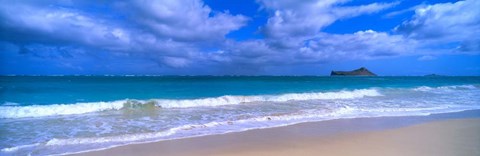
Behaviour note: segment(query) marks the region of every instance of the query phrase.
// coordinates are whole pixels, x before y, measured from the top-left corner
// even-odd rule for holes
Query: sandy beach
[[[431,155],[439,156],[444,155],[466,156],[480,155],[480,122],[480,118],[467,118],[465,119],[453,119],[429,121],[401,126],[397,125],[389,126],[385,123],[392,121],[373,121],[369,119],[350,119],[320,122],[306,123],[283,127],[256,130],[218,135],[207,136],[133,145],[122,146],[104,150],[77,154],[90,156],[103,155],[134,155],[138,156],[149,155],[174,155],[178,156],[199,155],[215,155],[222,156],[229,155],[233,156],[248,155],[351,155],[377,155],[381,156],[390,155],[416,155],[420,156]]]
[[[335,0],[133,0],[120,1],[87,0],[0,0],[5,5],[0,5],[0,156],[57,156],[61,155],[100,156],[320,156],[326,155],[383,156],[463,156],[480,156],[480,0],[383,0],[369,1]]]

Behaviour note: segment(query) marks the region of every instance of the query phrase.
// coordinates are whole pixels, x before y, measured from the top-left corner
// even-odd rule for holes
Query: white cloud
[[[162,62],[166,65],[168,66],[177,68],[184,67],[189,66],[187,65],[191,62],[189,60],[184,58],[178,57],[163,57],[163,61]]]
[[[365,5],[356,6],[352,6],[346,7],[348,6],[340,7],[335,7],[333,8],[333,12],[336,16],[337,17],[341,19],[344,18],[359,16],[359,15],[366,14],[376,13],[383,10],[387,9],[399,4],[399,2],[393,2],[391,3],[373,3]]]
[[[396,10],[388,13],[384,15],[385,18],[389,18],[404,14],[409,12],[414,11],[419,8],[425,7],[427,5],[423,4],[420,4],[418,5],[404,9],[400,10]]]
[[[242,15],[232,15],[227,12],[214,12],[200,0],[163,0],[159,1],[153,0],[137,0],[132,2],[132,5],[124,4],[127,10],[132,6],[137,9],[134,18],[144,25],[152,29],[159,37],[170,38],[175,40],[188,41],[197,41],[221,39],[228,33],[238,29],[246,24],[248,18]]]
[[[222,47],[222,50],[205,55],[205,60],[210,61],[212,60],[218,63],[225,64],[238,64],[251,65],[268,64],[276,58],[276,54],[279,54],[279,52],[274,50],[263,40],[254,40],[240,41],[240,42],[228,40]]]
[[[9,2],[10,5],[0,5],[0,25],[1,39],[18,45],[32,47],[31,44],[43,44],[42,46],[56,49],[67,46],[80,48],[93,54],[99,51],[107,51],[113,56],[143,57],[148,60],[172,67],[187,67],[196,59],[205,43],[212,44],[222,44],[226,34],[239,28],[246,24],[247,18],[241,15],[232,15],[227,12],[214,12],[200,0],[143,1],[139,0],[127,2],[108,2],[104,5],[111,5],[114,12],[84,12],[84,8],[97,3],[81,2],[74,2],[68,3],[49,1],[39,2],[35,1]],[[116,16],[126,16],[122,20],[118,20]],[[46,50],[32,52],[41,53]]]
[[[443,3],[418,7],[415,10],[415,14],[412,19],[404,22],[394,29],[396,32],[404,34],[408,37],[429,42],[434,42],[434,44],[446,44],[458,42],[462,43],[459,49],[460,51],[465,50],[475,52],[479,52],[480,48],[473,48],[475,47],[479,47],[480,43],[480,1],[476,0],[467,0],[465,1],[460,1],[453,3]]]
[[[90,55],[101,51],[102,55],[97,58],[108,57],[112,60],[119,58],[129,60],[145,61],[162,67],[175,68],[195,68],[210,67],[220,69],[246,72],[271,66],[285,66],[295,64],[318,64],[330,61],[372,59],[401,56],[421,56],[417,60],[428,60],[442,54],[454,51],[480,52],[480,2],[471,0],[440,4],[415,6],[415,15],[395,28],[393,32],[383,32],[367,30],[349,34],[335,34],[325,33],[321,30],[339,20],[380,12],[398,4],[397,2],[389,3],[373,3],[362,5],[348,5],[349,0],[257,0],[263,11],[269,13],[268,21],[260,28],[266,38],[236,41],[225,38],[225,35],[246,25],[249,18],[242,15],[233,15],[226,11],[222,12],[214,11],[200,0],[165,0],[161,1],[136,0],[127,2],[107,2],[113,11],[97,12],[85,12],[85,8],[92,5],[88,1],[81,5],[69,4],[65,7],[49,1],[38,2],[34,1],[9,2],[9,5],[0,5],[0,41],[12,43],[31,52],[38,51],[40,57],[54,57],[64,59],[78,55]],[[399,11],[386,16],[395,16],[406,11]],[[112,17],[102,13],[118,15],[120,17]],[[82,47],[74,53],[68,53],[78,47]]]
[[[316,35],[323,28],[338,20],[376,12],[389,8],[397,4],[396,2],[392,3],[374,3],[365,5],[351,6],[342,6],[341,4],[345,3],[345,0],[329,0],[325,1],[313,0],[297,1],[287,0],[283,1],[271,0],[259,0],[262,6],[272,14],[263,30],[267,37],[274,38],[286,38],[311,37]]]
[[[365,31],[359,31],[353,34],[335,34],[321,33],[309,40],[304,41],[303,46],[299,46],[284,48],[279,48],[264,40],[251,40],[239,42],[229,42],[219,52],[209,53],[208,58],[212,59],[222,64],[241,64],[247,66],[259,67],[270,66],[298,64],[321,63],[332,61],[343,60],[376,59],[380,58],[401,56],[410,55],[417,55],[423,53],[428,53],[428,51],[422,49],[421,44],[414,40],[406,38],[401,35],[393,35],[383,32],[377,32],[370,29]]]
[[[367,30],[365,31],[359,31],[353,34],[345,34],[341,35],[333,34],[323,34],[308,42],[307,46],[303,47],[300,51],[299,55],[305,58],[334,59],[368,59],[406,55],[417,53],[418,43],[413,40],[409,40],[400,35],[392,35],[382,32],[378,32],[371,30]]]
[[[115,26],[115,24],[99,19],[92,18],[87,14],[77,10],[63,8],[41,7],[13,2],[8,5],[4,5],[0,6],[0,17],[3,21],[3,23],[0,27],[10,31],[4,33],[13,33],[18,36],[21,34],[26,36],[20,36],[16,41],[23,42],[31,42],[29,41],[53,43],[60,42],[67,42],[92,46],[97,46],[109,48],[120,48],[117,46],[129,44],[129,34],[124,31],[121,27]]]

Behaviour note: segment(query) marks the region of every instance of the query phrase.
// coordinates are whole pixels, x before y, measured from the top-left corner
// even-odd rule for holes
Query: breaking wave
[[[412,90],[417,91],[421,91],[426,92],[433,91],[437,92],[440,91],[446,91],[463,90],[468,90],[475,89],[479,88],[475,85],[455,85],[451,86],[447,86],[433,87],[423,86],[417,87]]]
[[[64,104],[42,105],[20,106],[0,106],[0,118],[13,118],[36,117],[60,115],[68,115],[89,113],[110,110],[116,110],[139,107],[154,106],[164,108],[177,108],[200,107],[206,107],[228,105],[233,105],[254,102],[281,102],[290,101],[313,100],[347,99],[378,96],[383,96],[375,89],[357,89],[359,90],[330,92],[304,93],[295,93],[275,95],[240,96],[229,95],[211,98],[174,100],[170,99],[137,100],[122,100],[107,102],[90,102],[86,103]]]
[[[69,104],[35,105],[25,106],[21,106],[11,103],[0,106],[0,118],[13,118],[36,117],[80,114],[112,110],[143,108],[179,108],[202,107],[209,107],[229,105],[233,105],[256,102],[282,102],[291,101],[314,100],[352,99],[357,98],[383,96],[380,89],[358,89],[354,90],[350,90],[327,92],[297,93],[293,93],[274,95],[254,95],[250,96],[232,95],[227,95],[218,97],[194,99],[162,99],[140,100],[122,100],[106,102],[92,102]],[[479,89],[478,85],[456,85],[452,86],[443,86],[435,87],[423,86],[407,89],[400,89],[409,92],[413,91],[418,92],[445,93],[464,90],[475,90]]]
[[[348,106],[343,106],[330,112],[319,112],[315,110],[306,110],[301,113],[286,114],[280,115],[272,115],[229,121],[214,121],[202,124],[187,124],[167,129],[162,131],[133,134],[128,134],[113,136],[98,137],[76,138],[54,138],[44,142],[17,146],[0,149],[3,152],[13,152],[24,149],[30,148],[34,148],[38,146],[74,146],[85,145],[106,144],[110,144],[110,146],[103,149],[134,143],[142,143],[199,136],[218,134],[229,132],[238,132],[253,129],[258,129],[285,126],[308,121],[321,121],[346,118],[371,117],[396,116],[423,116],[437,113],[458,112],[471,109],[473,108],[453,107],[448,106],[444,107],[424,108],[388,108],[366,109],[353,108]],[[227,130],[226,132],[222,131],[215,131],[215,127],[224,127],[223,130]],[[199,133],[194,130],[200,130],[209,129],[208,131],[202,131],[207,133]],[[239,129],[238,127],[244,127]]]

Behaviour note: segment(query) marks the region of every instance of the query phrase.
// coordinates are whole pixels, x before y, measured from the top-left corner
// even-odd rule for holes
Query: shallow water
[[[0,155],[40,155],[70,153],[111,147],[120,145],[240,131],[251,129],[281,126],[304,122],[348,118],[392,116],[420,116],[457,111],[480,109],[480,77],[114,77],[102,76],[26,77],[13,76],[0,78],[0,145]]]

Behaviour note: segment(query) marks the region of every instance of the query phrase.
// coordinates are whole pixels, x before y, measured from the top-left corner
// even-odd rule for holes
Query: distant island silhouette
[[[330,77],[331,76],[377,76],[377,75],[370,71],[366,68],[365,67],[361,67],[361,68],[355,70],[349,71],[331,71]]]

